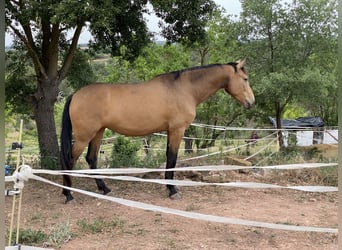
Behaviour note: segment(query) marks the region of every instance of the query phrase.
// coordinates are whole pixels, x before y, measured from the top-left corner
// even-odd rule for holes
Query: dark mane
[[[229,65],[233,67],[236,73],[237,71],[237,63],[235,62],[231,62],[226,64],[222,64],[216,63],[218,64],[212,64],[200,66],[196,66],[180,70],[161,74],[156,76],[155,78],[158,77],[166,77],[173,80],[177,80],[180,77],[182,73],[190,71],[198,70],[203,69],[225,65]]]
[[[239,63],[233,62],[229,62],[231,63],[227,63],[227,65],[231,65],[234,69],[236,73],[237,71],[237,64]]]

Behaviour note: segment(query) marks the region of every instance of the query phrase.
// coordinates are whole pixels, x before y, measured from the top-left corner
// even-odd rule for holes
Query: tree
[[[26,106],[30,108],[37,126],[39,146],[42,159],[49,158],[52,162],[57,163],[59,153],[54,116],[54,107],[61,82],[66,76],[72,64],[81,32],[84,27],[88,26],[93,34],[96,47],[110,51],[112,55],[123,54],[130,60],[136,57],[141,51],[142,47],[148,43],[150,37],[143,14],[148,12],[147,5],[147,0],[129,1],[111,1],[107,0],[97,1],[83,1],[67,0],[61,1],[5,0],[5,19],[7,30],[15,36],[17,45],[26,51],[34,70],[34,86],[31,81],[25,81],[17,82],[21,90],[26,90],[26,84],[30,85],[29,92],[25,94]],[[179,0],[167,1],[156,1],[150,1],[158,15],[164,21],[162,34],[171,41],[178,41],[191,42],[201,39],[205,31],[204,26],[215,6],[214,1],[195,0],[188,5]],[[72,34],[70,39],[67,38],[70,33]]]
[[[316,56],[331,48],[328,44],[334,36],[336,24],[336,13],[334,9],[337,1],[315,1],[301,0],[295,1],[291,4],[286,4],[278,0],[268,0],[258,1],[242,1],[243,11],[241,16],[244,29],[242,33],[241,39],[256,76],[255,81],[259,83],[255,86],[256,98],[259,109],[269,115],[274,109],[277,122],[277,128],[281,130],[281,117],[287,105],[292,102],[305,102],[302,100],[310,100],[326,89],[327,84],[322,77],[316,78],[310,77],[317,74],[317,65],[312,61]],[[328,64],[336,65],[336,60],[328,60],[324,67],[320,66],[320,73],[324,74]],[[282,133],[279,131],[279,147],[283,147]]]
[[[198,43],[196,43],[189,48],[192,52],[192,56],[195,62],[199,65],[214,63],[225,63],[232,62],[245,57],[244,51],[240,50],[239,38],[240,32],[240,22],[233,20],[232,16],[225,14],[223,9],[217,9],[208,24],[206,35],[205,39]],[[218,126],[230,126],[233,124],[243,126],[248,111],[243,110],[241,106],[230,98],[225,92],[218,92],[197,108],[196,122]],[[224,131],[205,128],[201,129],[202,134],[199,136],[197,130],[191,128],[186,131],[185,136],[191,137],[200,137],[205,139],[202,141],[197,141],[196,144],[198,148],[205,148],[214,146],[217,138],[224,133]],[[186,142],[190,143],[191,139],[187,139]]]
[[[157,75],[164,73],[169,72],[180,70],[192,66],[192,63],[190,59],[190,53],[185,47],[180,44],[168,44],[160,45],[156,44],[152,44],[144,49],[139,57],[135,60],[133,65],[136,78],[142,81],[146,81],[151,79]]]

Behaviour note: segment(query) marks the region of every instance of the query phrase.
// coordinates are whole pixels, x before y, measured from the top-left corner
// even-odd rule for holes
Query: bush
[[[139,161],[137,153],[139,150],[141,146],[139,143],[133,141],[123,136],[120,136],[115,139],[113,146],[110,162],[110,165],[114,167],[122,167],[135,166],[137,165]]]
[[[159,153],[158,151],[153,154],[152,152],[149,152],[142,161],[141,160],[138,164],[139,167],[154,168],[158,167],[163,164],[166,160],[166,155],[164,151],[160,152]]]
[[[115,167],[140,167],[153,168],[158,167],[167,160],[166,159],[165,151],[155,151],[151,150],[143,157],[139,157],[138,153],[142,147],[140,140],[133,140],[130,138],[122,136],[118,136],[114,141],[110,159],[109,160],[108,165]]]

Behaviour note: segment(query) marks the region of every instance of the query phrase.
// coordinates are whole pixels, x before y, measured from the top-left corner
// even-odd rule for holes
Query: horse
[[[88,145],[86,160],[91,169],[96,169],[98,152],[105,128],[126,136],[143,136],[162,131],[167,132],[166,169],[174,168],[176,164],[179,146],[185,131],[195,118],[197,106],[222,88],[247,109],[251,108],[254,104],[255,100],[245,68],[245,59],[225,64],[213,64],[188,68],[182,70],[161,74],[148,81],[134,84],[129,83],[121,84],[96,83],[85,86],[68,97],[63,110],[61,136],[61,170],[72,170],[78,158]],[[177,188],[173,185],[167,185],[170,199],[181,199]],[[98,189],[106,194],[111,191],[105,184],[102,179],[95,179]],[[71,177],[63,174],[63,184],[68,187],[72,186]],[[62,193],[66,196],[66,203],[74,199],[69,190],[64,188]],[[174,171],[165,171],[165,179],[173,179]]]

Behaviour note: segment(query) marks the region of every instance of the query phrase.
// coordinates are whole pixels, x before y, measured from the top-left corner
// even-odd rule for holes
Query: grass
[[[62,244],[70,240],[73,236],[70,230],[70,226],[69,222],[62,222],[57,224],[54,226],[49,228],[49,232],[48,233],[42,230],[36,230],[28,228],[29,229],[20,229],[19,232],[18,242],[16,242],[16,230],[12,232],[11,245],[20,244],[25,245],[38,246],[49,247],[60,248]],[[7,230],[6,237],[6,243],[9,239],[9,233]]]
[[[123,227],[125,223],[126,222],[118,217],[115,217],[111,220],[106,219],[101,217],[98,217],[91,221],[86,219],[83,219],[79,220],[75,223],[79,226],[79,231],[85,234],[89,233],[91,234],[102,233],[100,232],[110,231],[116,228],[123,229]]]
[[[200,208],[200,206],[193,203],[192,203],[188,205],[187,205],[185,209],[185,211],[193,211],[201,209]]]
[[[29,245],[33,245],[37,246],[41,245],[48,240],[48,234],[41,230],[25,229],[20,229],[19,232],[18,242],[16,242],[17,233],[16,230],[12,232],[11,242],[11,246],[19,243],[22,244]],[[10,234],[9,230],[8,232],[7,230],[6,237],[6,242],[8,242]]]

